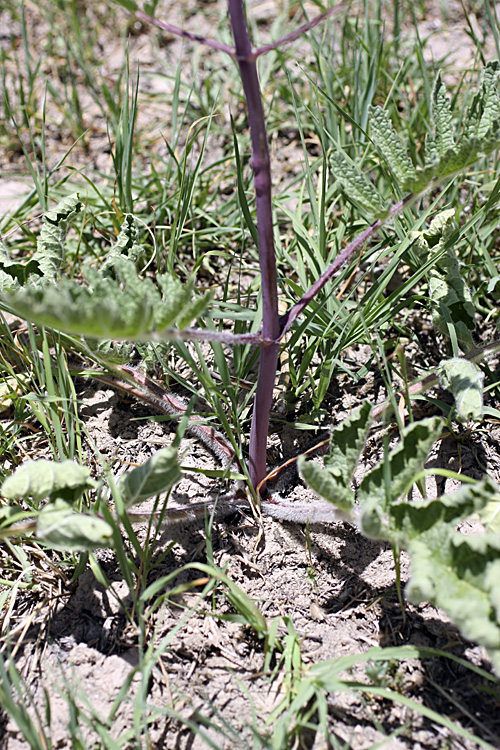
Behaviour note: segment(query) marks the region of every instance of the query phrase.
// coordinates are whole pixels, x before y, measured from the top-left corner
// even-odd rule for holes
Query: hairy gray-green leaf
[[[500,67],[499,61],[490,61],[485,67],[482,72],[480,89],[474,98],[466,119],[466,134],[468,138],[474,138],[480,141],[488,137],[490,132],[498,129],[500,121],[500,98],[499,89]]]
[[[36,532],[38,539],[55,549],[63,551],[71,551],[90,550],[110,546],[112,541],[113,531],[112,527],[104,520],[90,515],[74,512],[69,504],[58,497],[54,502],[50,503],[43,508],[37,518]]]
[[[31,496],[37,504],[46,498],[50,498],[55,495],[73,503],[86,490],[98,486],[91,478],[89,469],[69,460],[58,463],[44,459],[34,461],[30,460],[18,467],[14,473],[4,481],[1,487],[1,494],[8,499],[13,499]]]
[[[437,371],[441,386],[451,391],[454,397],[458,421],[464,421],[472,420],[481,421],[483,417],[483,406],[484,374],[474,362],[457,357],[441,361]]]
[[[437,498],[428,498],[410,501],[402,500],[391,505],[389,512],[392,527],[407,540],[420,538],[425,533],[439,524],[448,524],[453,530],[458,522],[480,511],[496,498],[498,498],[499,488],[487,474],[481,481],[475,484],[464,485],[456,491]]]
[[[123,220],[120,232],[114,244],[110,249],[102,269],[105,270],[113,267],[117,258],[125,257],[135,263],[137,262],[144,252],[143,246],[139,244],[139,233],[137,225],[137,221],[133,214],[125,214]]]
[[[409,237],[413,244],[414,249],[424,263],[429,257],[436,256],[436,262],[429,274],[429,297],[432,309],[433,323],[440,332],[449,335],[449,325],[453,326],[459,343],[464,350],[469,350],[473,345],[472,332],[475,328],[475,311],[470,291],[460,272],[460,265],[451,247],[443,253],[443,249],[456,228],[454,217],[455,209],[449,209],[437,215],[426,230],[410,233]]]
[[[363,207],[376,215],[383,215],[385,212],[385,202],[375,187],[352,160],[341,150],[336,150],[331,156],[334,177],[340,182],[351,199]]]
[[[335,476],[327,469],[321,467],[313,461],[306,461],[304,456],[301,456],[298,461],[298,469],[304,480],[311,488],[317,494],[330,502],[342,510],[349,510],[353,507],[355,498],[354,493],[350,486],[343,483],[339,478]]]
[[[354,494],[351,488],[351,482],[353,474],[364,446],[370,429],[372,408],[368,402],[364,402],[361,406],[354,410],[350,416],[339,425],[332,429],[330,444],[330,453],[325,459],[323,469],[314,462],[307,462],[304,456],[300,457],[298,463],[299,470],[307,484],[319,495],[343,510],[348,510],[354,506]]]
[[[396,179],[404,186],[407,182],[416,180],[417,176],[414,166],[408,155],[405,147],[394,128],[387,112],[378,106],[370,106],[369,110],[370,128],[371,136],[377,148],[387,162]]]
[[[449,335],[449,325],[452,325],[455,330],[458,342],[464,351],[468,351],[473,348],[472,332],[476,329],[475,311],[470,290],[461,274],[458,260],[450,250],[431,271],[429,277],[429,295],[433,309],[432,320],[436,328],[445,335]]]
[[[80,211],[83,205],[76,192],[62,200],[54,210],[48,211],[44,214],[42,227],[37,244],[37,249],[33,256],[33,260],[37,262],[44,277],[54,281],[65,256],[64,242],[70,223]]]
[[[484,646],[490,652],[497,674],[500,669],[500,533],[465,535],[456,532],[455,527],[457,521],[487,506],[498,494],[499,488],[488,476],[479,483],[465,486],[453,494],[415,505],[410,516],[407,508],[400,508],[406,523],[406,541],[403,545],[411,556],[411,576],[407,588],[407,595],[412,602],[428,601],[446,612],[461,631],[464,636]],[[429,515],[434,519],[429,523]]]
[[[455,228],[455,209],[447,209],[436,215],[426,229],[419,231],[411,231],[408,236],[422,260],[426,260],[428,255],[432,250],[436,251],[441,249],[445,242],[451,235]]]
[[[171,489],[181,478],[181,474],[177,456],[177,452],[174,448],[168,447],[162,449],[156,453],[143,465],[121,476],[117,487],[126,508],[156,496]]]
[[[453,117],[451,109],[451,104],[439,72],[435,80],[432,95],[432,115],[435,131],[431,147],[431,141],[426,145],[429,150],[428,155],[426,149],[426,161],[434,161],[437,155],[438,160],[450,150],[453,150],[455,146],[455,141],[453,133]]]
[[[134,350],[134,345],[124,341],[116,342],[106,339],[99,341],[88,339],[87,342],[89,349],[107,362],[115,364],[124,364],[130,361]]]
[[[424,467],[429,451],[440,432],[442,421],[438,418],[430,418],[411,424],[403,430],[401,442],[372,470],[364,477],[358,491],[358,499],[362,508],[361,524],[363,532],[372,538],[390,538],[391,528],[389,516],[390,508],[404,493],[408,492],[415,477]]]
[[[84,285],[72,279],[62,278],[57,284],[31,285],[10,294],[6,293],[4,297],[11,308],[19,315],[36,323],[69,333],[95,338],[118,339],[127,339],[131,340],[145,338],[155,331],[162,331],[178,319],[184,324],[193,315],[199,315],[209,302],[211,295],[205,295],[191,303],[192,286],[188,284],[184,287],[179,280],[162,278],[157,279],[164,294],[162,296],[149,278],[140,278],[131,260],[117,258],[114,263],[115,277],[103,276],[94,270],[87,270],[88,284]]]
[[[452,541],[456,533],[447,528],[433,539],[428,535],[423,539],[414,540],[407,546],[411,559],[411,577],[406,589],[409,600],[417,604],[423,601],[429,602],[445,611],[466,638],[473,640],[486,648],[492,659],[496,673],[500,674],[500,624],[492,593],[498,595],[499,555],[496,549],[496,560],[491,560],[491,554],[479,555],[477,550],[471,551],[467,536],[461,539],[461,555],[457,554]],[[475,575],[471,576],[471,570],[459,557],[474,559]],[[500,541],[497,535],[496,546]]]
[[[361,454],[365,446],[371,425],[372,405],[365,401],[362,405],[355,409],[343,422],[332,429],[330,444],[330,453],[325,459],[325,465],[333,475],[340,478],[347,485],[351,480]]]

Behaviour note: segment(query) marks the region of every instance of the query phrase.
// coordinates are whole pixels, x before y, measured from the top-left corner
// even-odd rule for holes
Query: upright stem
[[[278,340],[280,332],[278,307],[277,280],[273,228],[271,194],[272,189],[270,161],[262,99],[258,77],[256,60],[252,56],[252,47],[248,34],[245,17],[243,0],[228,0],[229,15],[235,43],[235,48],[246,100],[252,147],[251,165],[253,169],[256,202],[263,313],[262,335],[264,339]],[[261,348],[257,388],[254,403],[250,440],[249,470],[252,483],[255,488],[266,475],[266,455],[268,426],[280,344],[274,343]]]

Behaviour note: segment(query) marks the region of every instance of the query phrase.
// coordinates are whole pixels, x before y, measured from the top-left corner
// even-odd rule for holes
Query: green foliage
[[[118,491],[126,508],[158,495],[171,489],[182,478],[177,457],[177,452],[174,448],[166,447],[156,453],[143,465],[123,475],[118,483]]]
[[[54,549],[66,551],[91,550],[100,547],[114,546],[112,525],[95,514],[76,512],[73,508],[85,491],[98,488],[100,484],[91,478],[89,469],[69,460],[59,463],[43,460],[26,462],[4,481],[1,488],[1,495],[8,500],[32,498],[36,516],[35,533],[38,539]],[[181,478],[176,449],[168,447],[157,452],[142,466],[125,473],[119,480],[117,488],[123,507],[127,509],[133,505],[170,490]],[[30,517],[33,513],[23,511],[19,505],[12,504],[1,509],[0,517],[1,535],[5,536],[22,534],[31,529],[31,525],[15,526],[19,520]],[[40,510],[39,505],[44,500],[48,501]]]
[[[500,494],[498,486],[486,475],[481,482],[464,486],[454,493],[434,499],[427,498],[416,500],[407,497],[413,483],[422,473],[429,450],[440,431],[440,420],[428,419],[410,425],[402,431],[400,443],[388,453],[382,461],[364,476],[358,491],[358,501],[361,509],[360,528],[370,538],[388,540],[398,549],[406,549],[411,559],[411,576],[407,586],[407,597],[414,602],[429,601],[446,612],[466,637],[484,646],[491,655],[496,671],[500,673],[500,534],[497,530],[467,537],[456,531],[457,523],[487,509],[490,514],[497,511]],[[349,488],[350,478],[347,473],[334,475],[344,489],[341,493],[332,481],[331,456],[325,459],[325,468],[316,467],[311,475],[304,461],[301,466],[304,479],[312,478],[311,486],[327,500],[344,509],[343,495]],[[369,410],[353,424],[346,420],[337,430],[346,447],[353,444],[369,423]],[[351,465],[353,453],[346,449],[346,464]],[[342,466],[342,458],[336,455],[334,461]],[[331,442],[339,452],[339,440]]]
[[[37,244],[37,249],[33,256],[33,260],[37,261],[41,275],[52,282],[57,276],[65,258],[65,248],[64,244],[67,232],[72,221],[82,209],[83,205],[76,193],[62,200],[54,210],[45,212],[42,227]]]
[[[418,232],[411,232],[409,237],[420,260],[425,263],[429,257],[437,258],[429,274],[429,295],[432,311],[433,323],[439,331],[450,337],[452,328],[461,347],[467,351],[473,347],[472,332],[476,328],[475,311],[471,293],[460,272],[460,265],[451,244],[455,230],[455,209],[449,209],[437,215],[426,230]]]
[[[60,498],[56,499],[44,506],[37,518],[36,529],[36,537],[52,548],[63,551],[73,551],[88,550],[112,546],[113,530],[111,525],[104,520],[94,515],[75,512],[69,504]]]
[[[484,374],[474,362],[458,357],[442,361],[437,370],[441,386],[451,391],[454,397],[458,421],[465,422],[471,420],[482,421],[483,415],[483,404]]]
[[[373,141],[381,154],[389,166],[397,182],[403,185],[410,181],[415,181],[417,177],[415,168],[412,162],[408,156],[407,151],[393,126],[389,114],[380,106],[370,108],[370,133]]]
[[[199,316],[208,305],[211,294],[193,298],[193,282],[183,283],[169,274],[158,274],[155,284],[150,278],[138,276],[135,264],[144,252],[143,246],[139,243],[136,219],[130,214],[125,215],[120,233],[100,270],[87,268],[84,272],[84,283],[60,274],[64,259],[64,241],[69,223],[79,211],[82,204],[75,195],[63,200],[55,210],[47,213],[35,255],[30,263],[37,261],[41,275],[31,275],[23,287],[18,284],[19,269],[16,265],[11,276],[11,267],[4,257],[3,274],[0,281],[5,291],[3,297],[11,310],[22,317],[54,329],[91,338],[118,339],[146,339],[160,332],[167,337],[166,329],[176,326],[183,329]],[[119,359],[123,357],[123,352],[118,352]]]
[[[358,499],[362,508],[361,526],[364,533],[377,539],[386,522],[386,515],[393,503],[408,493],[417,475],[423,470],[429,451],[440,432],[441,420],[437,418],[431,418],[412,423],[401,431],[401,442],[387,454],[382,461],[364,476],[358,491]]]
[[[115,243],[109,250],[105,261],[102,267],[103,273],[109,268],[114,268],[115,263],[118,258],[125,257],[135,263],[144,255],[144,247],[140,242],[137,220],[133,214],[124,214],[121,228]]]
[[[454,120],[450,101],[440,74],[436,77],[432,93],[432,131],[427,134],[425,148],[425,162],[423,168],[415,168],[407,154],[407,148],[380,107],[370,107],[371,135],[376,146],[403,190],[412,193],[419,193],[426,189],[432,181],[441,181],[472,164],[480,158],[489,154],[500,145],[500,104],[499,91],[500,69],[498,61],[488,62],[482,72],[479,88],[463,118],[463,133],[455,138],[454,134]],[[361,185],[360,180],[356,178],[356,189]],[[371,190],[369,203],[374,204]]]
[[[42,459],[35,461],[30,460],[24,463],[9,477],[3,483],[0,490],[3,497],[10,500],[21,498],[31,497],[37,507],[44,499],[52,500],[58,497],[71,503],[76,501],[87,489],[95,488],[98,484],[91,478],[89,469],[69,460],[58,463]]]
[[[356,163],[351,160],[343,151],[337,150],[332,153],[331,158],[332,169],[336,179],[340,182],[347,192],[349,199],[363,208],[376,215],[381,215],[385,214],[385,202],[377,190],[361,170]]]
[[[351,415],[338,426],[333,429],[330,441],[330,453],[325,459],[323,469],[317,463],[306,460],[304,456],[299,457],[298,468],[305,480],[317,494],[327,499],[343,510],[349,510],[353,507],[355,498],[350,485],[354,471],[364,448],[370,427],[372,406],[366,401],[362,406],[354,410]]]

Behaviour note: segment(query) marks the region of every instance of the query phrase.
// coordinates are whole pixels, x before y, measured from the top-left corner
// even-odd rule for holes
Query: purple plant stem
[[[343,5],[338,5],[337,7],[331,8],[305,24],[304,24],[294,31],[276,41],[255,49],[248,59],[256,59],[261,55],[273,50],[280,46],[293,42],[305,33],[318,25],[331,15],[336,15],[347,8]]]
[[[378,219],[357,236],[335,259],[317,280],[312,285],[299,301],[281,318],[281,331],[279,336],[280,340],[284,337],[295,320],[312,301],[319,292],[341,267],[351,259],[354,255],[375,232],[392,218],[398,214],[413,201],[415,196],[410,194],[402,200],[392,206],[385,217]]]
[[[234,58],[235,53],[233,48],[220,42],[189,32],[150,16],[141,11],[137,10],[135,13],[136,17],[145,22],[150,23],[161,29],[177,36],[185,38],[205,45],[217,50],[224,52]]]
[[[252,47],[248,34],[242,0],[228,0],[229,17],[235,42],[236,55],[246,99],[252,146],[251,164],[254,174],[254,185],[255,189],[263,313],[262,338],[277,341],[280,334],[277,283],[271,196],[272,191],[270,161],[262,99],[258,77],[256,59],[251,59]],[[257,386],[254,404],[249,447],[249,470],[252,483],[255,489],[266,475],[266,456],[269,421],[280,344],[274,343],[261,348]],[[265,494],[265,485],[261,490]]]

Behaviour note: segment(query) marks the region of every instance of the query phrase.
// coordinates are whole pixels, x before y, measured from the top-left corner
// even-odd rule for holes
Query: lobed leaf
[[[305,456],[299,458],[298,467],[305,481],[317,494],[343,510],[350,510],[354,504],[354,494],[351,488],[352,477],[367,439],[371,424],[372,405],[365,401],[361,406],[354,410],[350,416],[339,425],[333,428],[330,441],[330,453],[325,459],[323,468],[316,463],[306,461]]]
[[[72,221],[81,210],[83,205],[76,193],[63,199],[54,210],[45,212],[41,231],[37,243],[37,247],[32,260],[37,262],[42,275],[50,280],[54,280],[65,257],[64,243],[68,229]]]
[[[47,498],[51,499],[56,496],[72,503],[79,498],[85,490],[96,487],[98,483],[91,478],[89,469],[69,460],[58,463],[44,459],[28,461],[18,467],[14,473],[4,481],[1,487],[1,495],[9,500],[31,496],[36,504]]]
[[[439,162],[441,158],[454,149],[455,145],[455,141],[453,133],[453,117],[450,100],[440,74],[438,73],[434,83],[432,95],[432,118],[434,126],[434,135],[428,137],[426,144],[426,164],[429,163]]]
[[[370,106],[369,110],[370,124],[370,134],[377,148],[388,164],[395,178],[403,185],[410,181],[416,180],[417,174],[414,166],[408,155],[405,147],[395,130],[387,112],[378,106]]]
[[[449,325],[453,326],[459,343],[464,350],[470,350],[473,346],[472,332],[476,327],[474,307],[470,291],[460,272],[460,264],[451,247],[446,247],[456,227],[453,208],[439,213],[431,223],[428,229],[418,232],[411,232],[409,236],[418,255],[425,262],[429,257],[436,256],[436,262],[429,274],[429,299],[433,311],[432,316],[433,323],[438,330],[449,337]]]
[[[180,319],[184,325],[205,308],[210,299],[209,293],[191,303],[192,285],[183,286],[179,280],[171,279],[167,283],[164,276],[159,280],[163,295],[156,289],[150,278],[140,278],[137,274],[134,263],[130,260],[117,258],[114,264],[115,278],[100,275],[96,270],[87,270],[88,284],[83,285],[72,279],[62,278],[55,284],[30,284],[23,288],[4,294],[4,298],[16,314],[33,322],[72,334],[95,338],[134,340],[146,337],[155,331],[162,331]]]
[[[126,508],[168,491],[181,479],[181,474],[176,451],[173,447],[166,447],[156,453],[143,465],[121,476],[117,486],[125,507]]]
[[[387,513],[390,506],[409,491],[416,475],[421,472],[424,467],[429,451],[440,432],[442,423],[440,419],[434,417],[416,422],[411,424],[402,431],[400,443],[388,453],[385,459],[381,462],[364,477],[358,491],[358,499],[363,509],[362,520],[363,529],[368,528],[372,514]],[[377,521],[376,517],[372,520]]]
[[[353,161],[340,149],[332,153],[331,158],[334,176],[342,185],[350,198],[364,208],[376,215],[385,215],[385,203],[379,192]]]
[[[327,500],[342,510],[349,510],[353,507],[355,498],[354,493],[349,484],[345,484],[325,468],[323,468],[313,461],[306,461],[302,455],[298,460],[298,469],[304,480],[319,496]]]
[[[139,233],[137,225],[137,220],[133,214],[125,214],[120,231],[115,243],[110,249],[102,269],[105,270],[113,267],[117,258],[125,257],[136,263],[144,253],[144,248],[139,242]]]
[[[490,654],[498,675],[500,668],[500,533],[492,533],[473,535],[464,535],[455,531],[454,523],[450,523],[446,512],[454,506],[461,517],[467,517],[472,509],[477,511],[491,503],[494,497],[498,498],[499,489],[489,477],[485,477],[480,484],[464,486],[458,492],[431,502],[445,506],[442,522],[438,522],[426,531],[415,532],[406,545],[411,558],[411,575],[407,588],[408,597],[415,603],[428,601],[444,610],[459,628],[464,636],[484,646]],[[456,523],[458,514],[451,516]],[[421,509],[424,515],[429,506]]]
[[[441,386],[451,391],[454,397],[458,420],[463,422],[471,420],[481,421],[483,417],[483,406],[484,374],[474,362],[458,357],[441,361],[437,370]]]
[[[500,96],[499,92],[500,70],[500,65],[499,61],[489,61],[482,72],[480,89],[474,98],[466,119],[466,136],[470,139],[475,139],[482,140],[487,139],[492,131],[498,130],[500,121]]]

